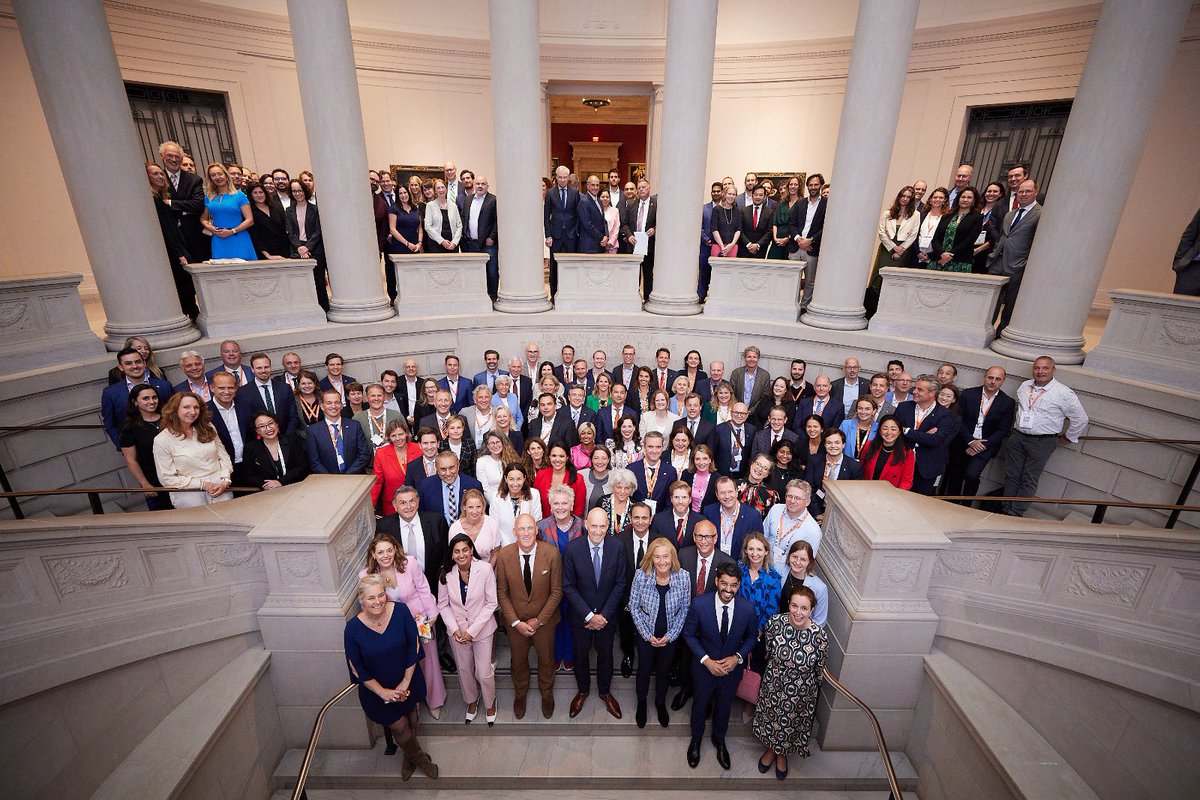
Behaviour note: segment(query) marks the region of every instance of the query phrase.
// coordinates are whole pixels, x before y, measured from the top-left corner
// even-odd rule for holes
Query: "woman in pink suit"
[[[417,563],[406,556],[400,544],[390,534],[381,534],[373,539],[367,551],[367,566],[359,574],[360,579],[372,573],[381,575],[387,583],[387,598],[393,602],[405,604],[414,618],[428,621],[430,634],[438,614],[438,606],[424,574]],[[426,702],[433,719],[439,719],[447,695],[437,651],[436,636],[427,640],[422,637],[423,655],[420,665],[426,683]]]
[[[460,533],[452,537],[449,543],[449,554],[440,574],[437,605],[447,630],[464,698],[467,704],[465,721],[468,725],[476,718],[481,693],[485,706],[487,725],[492,726],[496,719],[496,689],[492,659],[493,637],[497,626],[495,615],[498,605],[495,574],[490,564],[480,559],[476,552],[474,543],[466,533]]]

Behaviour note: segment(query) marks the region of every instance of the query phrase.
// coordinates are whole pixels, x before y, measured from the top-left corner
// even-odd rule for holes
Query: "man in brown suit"
[[[561,556],[557,547],[538,543],[536,523],[532,516],[522,514],[515,519],[514,528],[517,541],[502,548],[495,565],[498,601],[506,624],[510,629],[511,672],[515,688],[514,717],[522,720],[526,709],[526,697],[530,680],[528,655],[531,644],[536,650],[538,661],[538,684],[542,699],[542,711],[545,718],[552,718],[554,711],[553,685],[555,676],[554,651],[555,629],[560,620],[559,607],[563,592]]]

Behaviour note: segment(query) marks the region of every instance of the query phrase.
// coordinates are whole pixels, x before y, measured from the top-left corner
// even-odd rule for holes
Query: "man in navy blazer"
[[[739,502],[735,480],[727,475],[717,479],[716,489],[717,503],[711,504],[702,509],[703,516],[714,525],[718,533],[717,548],[736,559],[740,558],[743,540],[748,531],[763,531],[763,518],[756,508]],[[728,527],[724,524],[726,517],[733,520],[732,526]]]
[[[473,386],[486,386],[495,394],[495,379],[501,375],[508,375],[509,373],[499,368],[499,353],[493,349],[485,350],[484,357],[486,369],[476,374],[473,379]]]
[[[859,480],[864,478],[864,471],[860,462],[844,454],[846,438],[845,433],[838,429],[828,429],[824,432],[822,449],[815,458],[810,459],[806,468],[806,479],[812,488],[809,511],[814,517],[824,513],[826,492],[823,487],[827,471],[831,480]]]
[[[687,428],[691,434],[694,445],[704,444],[712,448],[714,443],[712,441],[716,425],[712,422],[702,418],[701,414],[703,402],[700,396],[693,392],[686,397],[684,403],[684,415],[674,425],[672,429]]]
[[[224,340],[220,346],[221,364],[206,373],[206,377],[211,381],[212,376],[216,373],[223,370],[237,377],[239,387],[250,382],[253,378],[250,367],[242,362],[242,352],[238,343],[232,340]]]
[[[948,494],[977,495],[982,471],[999,450],[1013,426],[1016,409],[1015,401],[1001,389],[1007,374],[1001,366],[991,366],[985,374],[984,385],[963,390],[959,398],[958,407],[962,422],[960,432],[951,445],[951,455],[946,478]]]
[[[950,411],[936,402],[936,396],[940,386],[935,377],[923,374],[914,382],[913,393],[914,399],[898,404],[895,414],[906,440],[915,452],[915,465],[912,491],[931,496],[935,491],[937,480],[945,472],[949,459],[949,446],[961,427]]]
[[[602,443],[609,439],[616,441],[615,423],[623,416],[629,416],[634,420],[635,424],[639,421],[640,415],[637,410],[625,405],[627,394],[624,384],[614,383],[612,390],[612,401],[608,407],[599,410],[596,414],[595,422],[597,430],[597,443]],[[617,415],[617,420],[613,420],[614,408]]]
[[[622,717],[620,706],[610,692],[613,669],[613,647],[618,628],[617,617],[628,579],[625,547],[617,538],[608,536],[609,521],[606,512],[598,508],[589,512],[585,522],[587,537],[577,537],[568,542],[563,554],[563,596],[568,606],[567,616],[574,632],[574,672],[578,690],[570,705],[569,714],[572,718],[578,715],[590,691],[590,653],[593,648],[597,651],[597,686],[599,696],[612,716],[618,719]]]
[[[739,402],[734,404],[731,410],[731,421],[716,425],[711,439],[714,455],[716,471],[722,475],[740,477],[745,475],[751,459],[750,452],[757,429],[746,421],[749,413],[748,407],[743,403]]]
[[[671,464],[663,459],[664,436],[656,431],[650,431],[643,440],[644,458],[639,462],[632,463],[629,467],[634,474],[637,484],[632,499],[636,502],[653,500],[655,510],[665,508],[669,501],[669,488],[678,478],[677,472]]]
[[[336,353],[331,353],[326,356],[325,361],[326,376],[320,379],[318,386],[323,390],[334,390],[338,392],[344,405],[347,401],[346,395],[347,391],[346,387],[351,383],[357,382],[357,379],[344,373],[344,358]]]
[[[578,251],[580,193],[568,186],[570,171],[564,164],[555,169],[555,184],[547,191],[544,203],[544,227],[545,243],[550,249],[550,287],[552,296],[556,293],[558,281],[555,253],[572,253]]]
[[[316,474],[363,474],[371,463],[373,451],[360,424],[349,418],[343,419],[341,415],[343,406],[340,394],[336,389],[327,389],[322,392],[321,406],[325,419],[307,427],[306,445],[311,471]],[[337,426],[341,440],[341,452],[332,429]]]
[[[792,424],[792,428],[802,439],[806,438],[804,423],[807,417],[815,414],[821,416],[824,421],[823,429],[837,428],[845,418],[845,411],[841,398],[831,395],[832,385],[828,376],[821,374],[813,381],[815,396],[803,398],[798,402]]]
[[[691,739],[687,752],[688,765],[694,769],[700,761],[700,746],[705,730],[709,704],[713,702],[713,720],[712,739],[720,766],[727,771],[731,767],[730,758],[725,742],[732,702],[742,675],[743,667],[758,639],[757,616],[752,601],[737,595],[741,580],[740,568],[735,562],[716,567],[716,592],[694,597],[683,631],[683,638],[694,658],[692,670],[695,693],[691,711]]]
[[[102,394],[101,409],[103,423],[106,433],[119,450],[120,429],[124,423],[129,401],[129,394],[134,386],[144,383],[151,385],[160,397],[160,409],[173,392],[171,385],[165,380],[149,375],[143,356],[135,349],[131,347],[122,349],[117,355],[117,365],[125,377],[106,387]]]
[[[207,404],[214,427],[222,444],[233,464],[233,483],[240,486],[244,477],[244,460],[245,450],[255,434],[253,425],[254,411],[248,399],[238,396],[237,377],[227,372],[219,371],[210,379],[211,398]]]
[[[459,473],[459,461],[452,451],[447,450],[439,453],[436,459],[437,474],[422,479],[418,486],[420,508],[426,511],[442,514],[450,526],[460,518],[462,509],[462,496],[465,491],[473,488],[482,492],[482,485],[476,478]]]
[[[581,194],[578,210],[579,220],[579,253],[596,254],[602,252],[601,242],[607,238],[607,224],[602,211],[598,195],[600,184],[598,176],[592,175],[587,180],[585,193]]]
[[[481,176],[474,181],[473,190],[470,196],[460,195],[460,212],[463,228],[462,251],[468,253],[485,253],[488,257],[486,268],[486,287],[490,298],[494,301],[497,296],[499,275],[497,258],[498,252],[497,200],[495,195],[488,191],[489,185],[487,178]]]
[[[299,421],[293,393],[283,378],[271,378],[271,359],[264,353],[256,353],[251,356],[250,362],[254,380],[237,390],[237,398],[249,404],[254,412],[268,411],[278,418],[281,430],[285,436],[290,436],[295,432]]]
[[[586,400],[587,392],[582,386],[572,385],[568,390],[567,395],[568,403],[559,412],[565,415],[576,428],[586,422],[596,425],[597,417],[596,412],[584,404]]]
[[[666,538],[674,544],[677,550],[694,544],[693,534],[696,524],[705,519],[701,514],[691,509],[691,486],[684,481],[676,480],[669,487],[669,506],[659,506],[659,510],[652,519],[651,530],[655,535]]]
[[[547,447],[556,443],[562,444],[569,449],[579,443],[578,433],[567,410],[557,408],[554,394],[542,393],[538,400],[539,414],[527,422],[528,437],[539,437]]]
[[[450,392],[451,398],[451,411],[456,414],[473,403],[472,393],[474,386],[473,382],[460,374],[460,361],[457,356],[449,354],[444,357],[444,367],[447,374],[437,382],[439,387]]]

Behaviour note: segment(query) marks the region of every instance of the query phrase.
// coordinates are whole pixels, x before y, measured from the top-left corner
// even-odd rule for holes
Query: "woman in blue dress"
[[[566,484],[558,484],[548,489],[548,499],[550,514],[538,522],[539,540],[558,548],[561,555],[569,541],[584,534],[583,520],[572,513],[575,500],[574,490]],[[560,623],[555,630],[555,659],[557,667],[569,671],[573,668],[574,648],[574,639],[572,630],[570,625]],[[569,601],[564,595],[560,608],[563,614],[567,614]]]
[[[380,574],[369,574],[358,582],[358,598],[362,611],[347,621],[344,634],[344,645],[352,682],[357,683],[360,702],[367,717],[377,723],[391,729],[404,757],[401,776],[406,781],[418,767],[429,778],[438,778],[438,767],[421,748],[416,737],[420,702],[425,698],[426,688],[422,671],[416,668],[423,656],[415,620],[404,603],[392,603],[387,597],[387,584]]]
[[[245,194],[234,186],[228,173],[223,165],[218,163],[209,165],[206,171],[206,185],[205,210],[201,217],[201,224],[212,236],[212,259],[241,259],[251,261],[258,260],[248,230],[254,224],[251,205]]]

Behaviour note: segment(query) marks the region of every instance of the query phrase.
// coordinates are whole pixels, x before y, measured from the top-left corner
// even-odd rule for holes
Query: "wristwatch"
[[[736,657],[739,665],[743,664],[744,662],[742,655],[738,653],[737,652]]]

